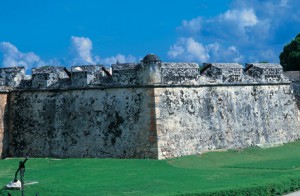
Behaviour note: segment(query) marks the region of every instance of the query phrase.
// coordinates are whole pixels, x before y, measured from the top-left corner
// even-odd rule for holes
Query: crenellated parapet
[[[0,71],[0,86],[6,86],[11,88],[15,88],[19,86],[21,86],[20,85],[25,78],[26,80],[25,73],[25,67],[9,67],[5,68],[1,68]]]
[[[141,65],[136,63],[123,63],[121,64],[117,62],[117,63],[112,65],[112,80],[111,82],[121,85],[136,85],[140,83],[140,81],[139,74],[141,69]]]
[[[47,88],[57,88],[62,87],[65,85],[64,81],[67,82],[69,77],[68,72],[64,67],[46,66],[42,67],[32,69],[31,87],[35,89],[37,89],[42,88],[40,89]],[[31,81],[27,82],[30,83],[30,82]]]
[[[213,80],[215,80],[223,82],[242,82],[243,78],[243,68],[241,64],[235,63],[204,63],[204,65],[203,69],[200,70],[201,75],[205,75],[209,77]]]
[[[260,82],[280,82],[284,79],[282,66],[280,64],[262,63],[248,63],[247,65],[246,63],[245,74],[245,75],[249,76]]]
[[[102,78],[105,74],[103,70],[102,69],[103,66],[99,65],[84,65],[82,66],[72,66],[71,69],[70,77],[71,79],[71,83],[72,87],[86,87],[86,86],[99,83],[101,76]]]
[[[197,63],[177,62],[162,62],[157,55],[148,53],[140,63],[120,63],[112,64],[111,68],[104,67],[103,65],[84,65],[72,66],[70,70],[64,67],[50,66],[46,66],[32,69],[32,76],[25,76],[25,67],[0,68],[0,85],[2,88],[15,89],[36,89],[81,88],[103,86],[111,87],[109,86],[162,85],[197,85],[247,83],[273,83],[290,82],[287,78],[283,76],[283,70],[280,64],[262,63],[250,63],[246,64],[245,69],[240,63],[204,63],[201,69]]]
[[[196,81],[198,76],[199,76],[199,65],[196,63],[172,63],[166,62],[168,63],[162,63],[161,66],[162,83],[165,84],[178,84],[183,83],[187,81]]]

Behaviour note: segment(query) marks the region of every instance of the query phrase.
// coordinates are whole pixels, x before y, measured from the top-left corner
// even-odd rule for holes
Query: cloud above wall
[[[102,59],[98,59],[98,61],[100,64],[109,65],[113,64],[117,62],[121,63],[136,62],[139,60],[135,57],[131,55],[126,56],[122,54],[118,54],[115,56],[107,57]]]
[[[32,52],[24,53],[18,50],[17,47],[12,44],[8,42],[0,42],[0,52],[1,52],[3,56],[2,59],[2,63],[3,67],[23,66],[27,69],[32,67],[36,67],[45,65],[45,62],[41,60],[41,59],[39,56]]]
[[[118,60],[120,63],[133,62],[137,62],[137,58],[131,55],[118,54],[114,56],[111,56],[102,58],[92,53],[93,45],[92,41],[87,37],[82,37],[72,36],[71,39],[70,49],[71,51],[71,56],[59,59],[60,58],[54,58],[47,60],[42,60],[38,55],[33,52],[20,52],[16,46],[9,42],[0,42],[0,63],[3,67],[24,66],[28,71],[32,68],[37,67],[48,65],[55,65],[66,66],[66,67],[74,65],[102,64],[108,66],[117,62]]]
[[[254,0],[246,1],[234,0],[229,9],[224,12],[209,18],[198,16],[189,20],[185,19],[180,26],[176,28],[178,37],[174,44],[169,47],[168,55],[169,59],[178,60],[186,59],[201,62],[211,61],[234,62],[266,61],[273,62],[279,62],[279,54],[285,44],[295,37],[298,31],[297,27],[300,22],[300,11],[298,8],[300,5],[300,1],[294,0]],[[193,40],[195,45],[201,46],[202,50],[190,50],[188,40]]]
[[[92,52],[93,46],[92,41],[87,37],[79,37],[73,36],[72,35],[71,40],[72,59],[70,64],[72,65],[87,64],[99,64],[110,65],[116,63],[117,61],[121,63],[133,62],[137,62],[137,58],[131,55],[125,56],[127,55],[122,54],[118,54],[114,56],[106,57],[102,58],[99,56],[95,55],[94,56]]]
[[[73,55],[72,64],[95,64],[95,61],[93,56],[92,55],[92,51],[93,45],[92,47],[92,42],[89,38],[85,37],[80,37],[72,36],[71,39],[71,47]]]
[[[192,37],[187,38],[183,37],[179,39],[178,39],[176,43],[170,47],[168,54],[171,58],[174,58],[186,61],[206,61],[209,59],[209,55],[206,48],[200,43],[195,41]]]
[[[191,34],[198,33],[201,29],[203,21],[202,17],[199,16],[199,17],[191,19],[192,20],[184,20],[182,21],[182,25],[178,27],[177,28],[178,31],[181,31],[191,33]]]

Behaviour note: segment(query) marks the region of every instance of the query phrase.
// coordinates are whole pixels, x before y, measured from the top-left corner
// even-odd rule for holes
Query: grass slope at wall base
[[[247,148],[242,151],[210,152],[199,156],[190,156],[165,160],[133,159],[63,159],[59,160],[55,159],[29,159],[26,166],[25,178],[25,182],[32,181],[38,181],[39,183],[25,188],[25,195],[34,195],[38,193],[42,195],[149,195],[279,195],[299,189],[300,170],[300,158],[299,153],[300,143],[299,141],[272,148],[263,149],[256,147]],[[0,160],[0,184],[5,185],[13,178],[20,159],[10,159]],[[21,193],[13,190],[12,195],[18,195]],[[2,193],[7,195],[7,192],[2,191]]]

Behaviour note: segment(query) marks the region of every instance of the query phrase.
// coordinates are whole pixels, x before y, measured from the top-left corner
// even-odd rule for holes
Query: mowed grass
[[[293,142],[282,146],[264,149],[254,147],[238,151],[231,150],[224,152],[211,152],[196,156],[191,156],[166,160],[119,159],[64,159],[60,160],[48,158],[38,159],[29,159],[26,164],[25,182],[34,181],[38,181],[38,184],[25,186],[25,195],[61,195],[274,195],[292,191],[300,188],[300,142]],[[12,180],[19,161],[24,159],[6,159],[0,161],[0,185],[4,186]],[[7,195],[8,192],[13,195],[20,195],[20,191],[12,191],[2,190],[0,194]]]

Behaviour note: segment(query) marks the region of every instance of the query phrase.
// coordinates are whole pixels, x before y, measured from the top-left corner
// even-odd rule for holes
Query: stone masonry
[[[289,79],[283,75],[281,66],[277,64],[248,63],[244,69],[242,65],[235,63],[205,63],[202,69],[195,63],[174,63],[162,62],[155,54],[149,54],[139,63],[119,63],[113,64],[111,69],[101,65],[81,66],[74,66],[69,70],[63,67],[57,67],[49,66],[32,69],[32,76],[26,76],[23,68],[0,68],[1,91],[0,96],[0,153],[2,157],[21,157],[27,154],[33,157],[86,157],[147,158],[162,159],[202,153],[213,150],[228,149],[238,149],[250,146],[271,146],[296,140],[300,138],[299,120],[299,112]]]

